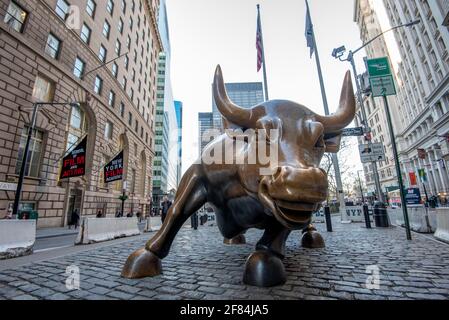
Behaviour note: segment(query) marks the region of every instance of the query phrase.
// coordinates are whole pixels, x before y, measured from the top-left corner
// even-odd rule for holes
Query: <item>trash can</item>
[[[377,227],[383,227],[385,228],[390,226],[389,223],[388,215],[387,210],[384,204],[378,201],[377,200],[374,204],[373,209],[373,216],[376,228]]]

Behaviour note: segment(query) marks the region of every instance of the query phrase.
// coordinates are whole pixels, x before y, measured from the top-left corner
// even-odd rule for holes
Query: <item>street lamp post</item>
[[[403,27],[409,27],[414,25],[420,23],[420,20],[415,20],[415,21],[408,23],[396,26],[385,31],[379,34],[364,44],[360,47],[354,50],[355,51],[350,50],[346,59],[341,58],[346,50],[345,46],[342,46],[333,50],[332,56],[339,59],[341,61],[349,61],[352,67],[356,85],[357,91],[357,97],[358,103],[362,112],[363,123],[362,124],[364,128],[365,133],[370,132],[368,121],[364,106],[363,101],[361,86],[359,82],[359,76],[358,76],[354,59],[354,55],[368,45],[380,37],[387,32]],[[384,202],[383,194],[381,188],[379,176],[377,168],[377,163],[373,160],[372,164],[376,189],[376,191],[379,201]],[[372,143],[370,138],[368,142],[369,147]]]
[[[19,207],[24,178],[25,176],[26,165],[32,136],[34,131],[39,107],[48,106],[58,106],[73,105],[77,103],[54,103],[42,102],[38,102],[33,104],[33,110],[31,122],[28,128],[27,137],[23,155],[17,186],[15,196],[13,207],[13,215],[17,215]]]

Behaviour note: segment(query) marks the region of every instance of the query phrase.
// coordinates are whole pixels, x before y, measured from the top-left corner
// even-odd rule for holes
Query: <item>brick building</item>
[[[68,102],[72,105],[42,107],[39,111],[27,161],[26,174],[22,196],[21,208],[39,211],[38,227],[63,226],[67,224],[72,210],[78,209],[82,216],[96,214],[99,210],[105,215],[114,215],[120,208],[119,196],[125,186],[129,197],[125,205],[125,213],[148,210],[152,185],[151,176],[154,153],[154,125],[156,93],[157,58],[162,46],[157,29],[158,0],[0,0],[0,218],[6,215],[12,205],[26,137],[26,129],[30,121],[33,102]],[[62,156],[86,134],[88,138],[86,164],[86,174],[82,177],[58,180]],[[124,148],[124,181],[103,184],[102,167]]]

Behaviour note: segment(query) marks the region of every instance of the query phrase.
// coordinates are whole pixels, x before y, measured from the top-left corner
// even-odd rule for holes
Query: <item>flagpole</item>
[[[264,84],[264,88],[265,100],[267,101],[269,100],[268,89],[267,80],[266,67],[264,49],[263,36],[261,23],[260,12],[260,6],[261,5],[257,4],[258,17],[258,21],[257,21],[260,34],[261,42],[262,59],[263,63],[263,72]]]
[[[328,104],[324,83],[317,45],[316,42],[314,30],[309,7],[308,0],[305,0],[307,9],[307,18],[310,24],[313,46],[318,73],[321,91],[325,115],[330,115]],[[341,214],[342,221],[346,221],[345,218],[345,204],[340,170],[337,155],[334,153],[332,153],[332,160],[334,168],[335,174],[335,178],[337,186],[337,197],[339,200],[340,206],[339,210]]]

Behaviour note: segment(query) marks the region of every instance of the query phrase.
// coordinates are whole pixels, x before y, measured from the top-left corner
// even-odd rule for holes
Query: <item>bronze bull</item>
[[[277,143],[277,163],[261,164],[258,159],[255,163],[231,164],[211,163],[201,160],[188,169],[181,180],[175,199],[160,230],[147,242],[145,247],[136,251],[129,256],[122,271],[122,276],[129,278],[137,278],[159,275],[162,271],[161,260],[168,255],[172,242],[184,222],[207,202],[215,208],[218,228],[225,239],[225,243],[241,243],[245,241],[243,234],[249,228],[263,229],[264,233],[256,246],[256,251],[247,259],[243,280],[247,284],[266,287],[282,284],[287,280],[282,260],[285,255],[285,243],[291,231],[297,229],[303,230],[302,246],[311,248],[324,246],[323,239],[310,224],[312,213],[318,210],[327,196],[328,188],[327,174],[319,166],[322,157],[325,152],[337,152],[340,144],[341,130],[353,120],[355,113],[355,99],[349,70],[345,76],[338,110],[330,116],[317,115],[306,107],[290,101],[280,100],[268,101],[249,109],[242,108],[231,102],[226,92],[220,66],[218,66],[215,73],[213,92],[216,104],[222,115],[225,129],[242,129],[223,134],[210,143],[203,152],[203,156],[220,149],[222,145],[231,149],[235,157],[242,154],[246,156],[258,148],[255,141],[244,138],[247,129],[252,129],[256,134],[260,131],[266,133],[276,130],[277,134],[275,141],[267,134],[266,144]],[[267,168],[271,170],[269,175],[260,175],[260,168]],[[237,140],[243,136],[243,143],[237,144]]]

